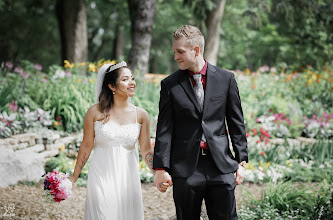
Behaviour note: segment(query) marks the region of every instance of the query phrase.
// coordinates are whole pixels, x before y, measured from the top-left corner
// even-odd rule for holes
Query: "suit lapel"
[[[207,70],[207,78],[205,91],[204,100],[203,114],[208,107],[210,98],[211,98],[214,93],[215,88],[216,88],[215,84],[216,80],[216,70],[214,66],[208,63]]]
[[[193,87],[192,86],[190,82],[189,76],[187,70],[183,71],[181,71],[182,74],[180,75],[179,80],[181,85],[187,94],[189,98],[194,104],[195,106],[198,110],[200,113],[200,107],[196,97],[194,93]]]

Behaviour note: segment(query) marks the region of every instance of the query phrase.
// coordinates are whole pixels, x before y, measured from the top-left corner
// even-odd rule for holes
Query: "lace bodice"
[[[101,146],[116,147],[123,147],[129,150],[135,150],[135,143],[137,142],[140,132],[141,128],[141,124],[137,123],[136,119],[136,123],[132,123],[123,125],[121,125],[115,122],[111,121],[104,123],[101,121],[95,121],[94,125],[95,133],[95,146],[97,147]]]

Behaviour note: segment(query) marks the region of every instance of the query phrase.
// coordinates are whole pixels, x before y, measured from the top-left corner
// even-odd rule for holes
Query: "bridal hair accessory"
[[[113,65],[107,69],[107,72],[111,72],[115,70],[116,69],[126,66],[127,66],[127,63],[124,61],[121,62],[115,65]]]
[[[115,65],[111,64],[105,64],[102,66],[100,68],[98,72],[97,79],[96,78],[95,93],[95,104],[99,103],[99,96],[101,92],[105,75],[105,74],[113,71],[117,69],[128,65],[127,64],[125,61],[123,61]]]

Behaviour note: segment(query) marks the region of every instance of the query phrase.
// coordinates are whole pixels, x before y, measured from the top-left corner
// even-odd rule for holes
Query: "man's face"
[[[178,63],[179,67],[179,69],[184,70],[189,69],[187,70],[193,71],[193,69],[195,65],[196,59],[195,52],[194,48],[189,48],[185,43],[185,39],[179,39],[173,41],[173,45],[172,49],[174,52],[174,60]]]

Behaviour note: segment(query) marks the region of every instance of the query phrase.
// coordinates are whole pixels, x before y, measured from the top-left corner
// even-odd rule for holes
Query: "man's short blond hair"
[[[195,26],[189,25],[185,25],[178,28],[178,29],[173,32],[173,40],[185,39],[186,45],[192,49],[197,46],[199,46],[201,54],[203,54],[204,50],[205,42],[204,37],[200,30]]]

